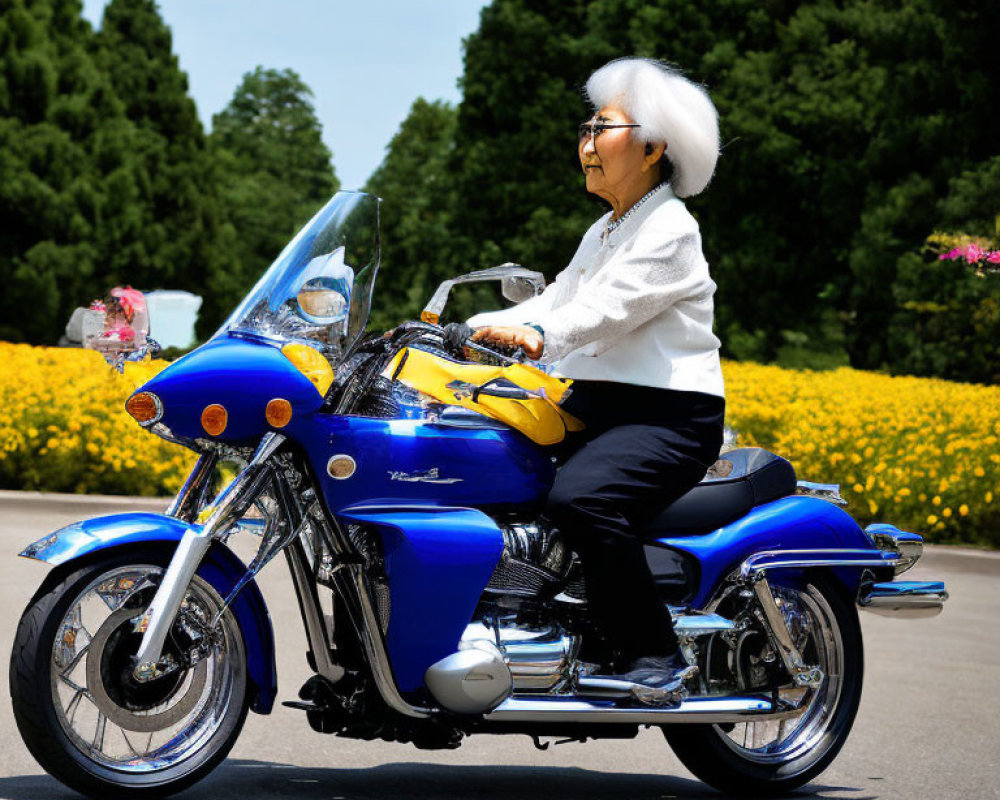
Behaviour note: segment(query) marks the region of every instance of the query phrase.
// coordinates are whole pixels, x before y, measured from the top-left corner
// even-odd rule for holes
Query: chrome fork
[[[160,663],[163,645],[189,587],[192,578],[214,539],[223,534],[250,506],[266,487],[271,477],[268,461],[285,441],[285,436],[270,432],[262,440],[248,465],[215,499],[206,509],[209,517],[200,529],[190,528],[185,532],[151,603],[135,625],[134,631],[144,635],[135,658],[134,676],[139,682],[151,680],[173,669],[176,665]]]

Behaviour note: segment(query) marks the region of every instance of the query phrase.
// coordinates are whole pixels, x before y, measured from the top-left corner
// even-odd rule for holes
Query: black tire
[[[132,626],[115,616],[132,614],[131,602],[111,611],[98,633],[88,632],[85,626],[73,630],[71,648],[83,630],[88,640],[75,657],[76,666],[60,672],[58,661],[65,651],[56,651],[68,641],[66,619],[96,597],[110,605],[104,594],[110,576],[166,569],[173,548],[152,545],[113,551],[85,563],[54,569],[32,599],[21,618],[12,648],[9,682],[16,725],[31,754],[48,773],[72,789],[96,798],[160,798],[180,791],[204,777],[225,758],[238,737],[247,714],[249,698],[244,641],[234,616],[227,609],[221,624],[221,652],[230,651],[222,660],[179,670],[169,687],[161,690],[156,683],[125,687],[113,678],[123,673],[121,665]],[[227,687],[219,693],[221,714],[205,728],[190,727],[196,748],[184,753],[177,744],[177,758],[171,762],[170,741],[160,749],[148,750],[146,762],[127,736],[141,737],[128,719],[146,719],[149,726],[180,712],[175,709],[204,697],[215,706],[215,685]],[[134,764],[103,757],[109,717],[101,724],[102,707],[127,723],[118,733],[135,753]],[[101,689],[89,684],[83,698],[76,698],[73,712],[60,700],[59,689],[66,690],[59,675],[76,675],[82,664],[89,681],[93,657]],[[92,702],[100,735],[100,748],[88,755],[74,726],[78,710]],[[195,604],[222,607],[222,600],[208,582],[196,576],[187,598]],[[160,693],[143,707],[126,691]],[[180,697],[174,711],[156,712]],[[191,712],[196,725],[205,725],[199,712]],[[152,589],[141,597],[142,609],[150,601]],[[198,674],[212,676],[196,683]],[[103,707],[92,699],[100,696]]]
[[[794,591],[806,594],[829,611],[830,625],[836,627],[834,641],[840,641],[841,678],[837,694],[829,712],[822,712],[812,731],[803,724],[802,741],[795,746],[794,733],[789,738],[788,753],[759,754],[734,742],[726,731],[715,725],[688,725],[664,726],[663,731],[668,743],[681,761],[696,777],[720,791],[736,796],[772,796],[784,794],[809,782],[829,766],[847,739],[860,703],[863,679],[863,644],[856,608],[839,586],[826,576],[815,575],[805,578]],[[820,664],[828,678],[823,688],[830,686],[830,672],[827,665]]]

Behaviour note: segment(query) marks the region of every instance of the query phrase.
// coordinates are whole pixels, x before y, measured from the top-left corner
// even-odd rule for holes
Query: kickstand
[[[530,735],[534,745],[538,750],[543,751],[547,750],[550,746],[549,742],[542,743],[538,735]]]

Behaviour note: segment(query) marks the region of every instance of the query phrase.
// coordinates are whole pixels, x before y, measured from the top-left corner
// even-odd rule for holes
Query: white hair
[[[585,86],[587,98],[595,110],[615,104],[641,127],[631,132],[642,142],[666,145],[666,155],[673,168],[672,186],[676,196],[683,197],[697,195],[707,186],[713,174],[719,152],[718,114],[706,90],[683,76],[677,69],[658,61],[642,58],[622,58],[610,62],[592,74]]]

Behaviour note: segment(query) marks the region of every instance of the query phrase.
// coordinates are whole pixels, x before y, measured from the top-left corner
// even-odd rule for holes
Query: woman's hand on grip
[[[476,328],[472,336],[473,341],[513,348],[520,347],[529,358],[536,360],[542,356],[544,342],[542,334],[533,327],[521,325],[499,326],[494,325]]]

